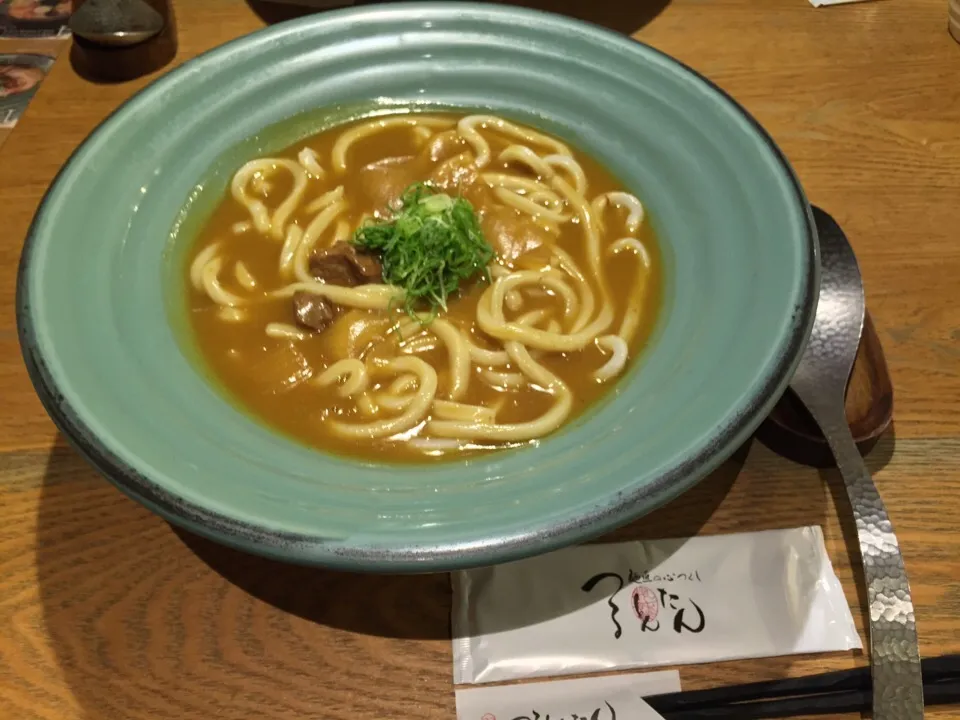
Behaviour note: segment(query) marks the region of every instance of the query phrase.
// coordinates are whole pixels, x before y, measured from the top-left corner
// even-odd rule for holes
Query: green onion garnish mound
[[[494,250],[484,238],[476,212],[470,202],[461,197],[453,198],[446,194],[436,192],[425,183],[417,183],[406,189],[400,199],[400,206],[389,219],[367,223],[356,231],[353,241],[357,246],[381,254],[384,283],[402,288],[405,292],[404,308],[413,318],[426,307],[431,319],[447,309],[448,299],[456,293],[462,284],[480,273],[489,282],[488,266],[494,256]]]

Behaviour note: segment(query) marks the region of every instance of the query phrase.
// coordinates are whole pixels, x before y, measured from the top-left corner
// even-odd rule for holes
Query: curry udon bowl
[[[702,77],[654,49],[600,29],[556,16],[500,6],[431,3],[369,7],[313,16],[249,35],[197,58],[156,81],[113,114],[83,143],[55,180],[37,213],[23,253],[18,288],[18,320],[24,357],[39,396],[57,425],[85,457],[116,486],[174,524],[241,549],[299,563],[378,571],[438,570],[510,560],[588,539],[647,513],[694,485],[746,441],[782,393],[796,365],[812,319],[817,281],[815,238],[809,207],[793,173],[771,139],[737,104]],[[524,447],[440,462],[397,463],[320,451],[271,428],[240,408],[211,379],[187,326],[185,264],[195,238],[227,192],[233,174],[248,160],[280,151],[325,128],[388,106],[462,113],[483,110],[550,134],[594,159],[646,205],[647,221],[659,239],[663,281],[659,314],[642,351],[605,396],[555,431]]]

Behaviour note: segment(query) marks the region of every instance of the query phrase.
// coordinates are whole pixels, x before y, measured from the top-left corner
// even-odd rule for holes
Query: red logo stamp
[[[631,597],[631,603],[638,620],[650,622],[657,617],[659,610],[659,603],[653,590],[645,586],[639,585],[633,591]]]

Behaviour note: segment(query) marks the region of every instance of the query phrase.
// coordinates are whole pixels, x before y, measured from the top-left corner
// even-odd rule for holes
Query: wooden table
[[[32,391],[18,352],[13,306],[14,284],[21,243],[36,205],[57,170],[88,131],[149,79],[101,86],[81,79],[64,52],[0,154],[0,196],[3,206],[0,246],[0,394],[0,718],[14,720],[225,720],[329,718],[454,718],[449,633],[450,586],[447,576],[370,577],[288,567],[233,552],[179,533],[100,479],[59,437]],[[947,33],[946,0],[890,0],[814,10],[805,0],[617,1],[550,3],[641,38],[698,68],[732,93],[771,131],[795,166],[811,200],[832,212],[847,230],[861,262],[869,305],[886,351],[896,390],[896,425],[868,458],[898,531],[911,578],[923,653],[960,652],[960,146],[960,47]],[[851,572],[851,525],[837,476],[791,464],[755,442],[743,467],[731,464],[678,501],[622,532],[623,537],[659,537],[822,524],[832,557],[862,630],[863,605]],[[177,4],[179,62],[264,24],[241,0],[179,0]],[[690,688],[864,664],[858,653],[684,667],[681,679]],[[932,718],[960,717],[958,708],[930,710]]]

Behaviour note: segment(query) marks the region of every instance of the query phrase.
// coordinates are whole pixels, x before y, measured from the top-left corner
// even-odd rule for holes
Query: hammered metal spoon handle
[[[805,402],[828,441],[844,481],[855,519],[870,612],[869,634],[872,671],[874,720],[923,718],[923,694],[917,633],[909,585],[897,539],[883,502],[848,429],[842,406],[827,407]]]
[[[841,229],[827,213],[814,208],[821,253],[821,286],[814,326],[791,387],[816,420],[834,455],[853,509],[866,585],[870,616],[869,632],[874,720],[918,720],[923,718],[923,683],[913,605],[909,585],[897,539],[884,504],[852,437],[845,416],[845,393],[863,328],[864,300],[861,276],[853,251]]]

